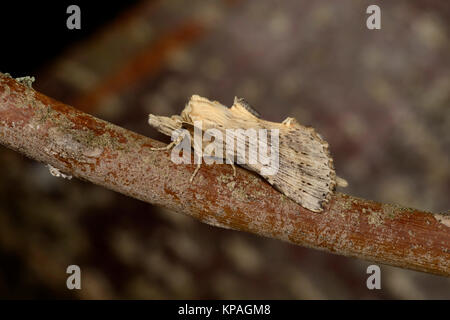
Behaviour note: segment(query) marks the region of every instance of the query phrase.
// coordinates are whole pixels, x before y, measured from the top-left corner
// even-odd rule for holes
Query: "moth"
[[[200,130],[205,133],[213,129],[221,135],[214,136],[216,142],[226,142],[233,141],[247,148],[223,148],[222,152],[215,151],[214,155],[224,159],[228,163],[232,165],[235,174],[234,162],[236,158],[245,159],[259,156],[261,161],[239,163],[242,167],[257,173],[269,182],[276,189],[308,210],[315,212],[322,212],[329,201],[337,185],[346,187],[347,183],[344,179],[337,177],[334,169],[333,160],[330,155],[328,143],[311,127],[302,126],[292,117],[286,118],[282,123],[272,122],[261,119],[260,115],[243,99],[235,98],[233,105],[229,108],[216,101],[212,101],[194,94],[180,114],[169,117],[149,115],[149,124],[163,134],[170,136],[177,130],[184,129],[181,134],[165,147],[161,148],[151,148],[155,150],[168,150],[177,145],[188,135],[195,153],[204,150],[203,146],[198,149],[198,141],[195,137],[195,131]],[[260,149],[252,148],[252,144],[248,136],[236,133],[251,129],[259,130],[259,132],[276,131],[279,135],[263,141],[271,153],[276,152],[278,163],[277,170],[268,170],[269,156],[264,152],[254,155]],[[191,177],[191,182],[200,167],[200,161]]]

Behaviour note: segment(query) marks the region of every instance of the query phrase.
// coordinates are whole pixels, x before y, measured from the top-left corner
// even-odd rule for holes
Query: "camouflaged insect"
[[[226,129],[279,129],[279,135],[278,147],[279,153],[279,166],[277,172],[271,175],[265,174],[260,163],[256,164],[246,164],[242,166],[261,175],[275,188],[305,208],[315,212],[321,212],[329,201],[337,185],[346,186],[348,182],[336,176],[332,159],[328,149],[328,144],[313,128],[300,125],[295,119],[289,117],[281,123],[271,122],[261,119],[258,113],[242,99],[235,98],[233,106],[229,108],[216,101],[212,101],[194,94],[181,114],[168,117],[149,115],[149,124],[162,133],[171,136],[173,131],[182,128],[189,128],[192,143],[194,139],[192,138],[194,122],[202,121],[202,130],[205,131],[212,128],[222,131],[225,137]],[[152,149],[156,150],[167,150],[180,143],[183,137],[180,137],[165,147]],[[239,156],[236,149],[233,154],[223,153],[226,160],[234,159]],[[199,168],[199,163],[190,180],[195,176]]]

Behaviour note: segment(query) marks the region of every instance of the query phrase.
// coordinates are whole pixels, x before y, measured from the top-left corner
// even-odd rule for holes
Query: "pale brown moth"
[[[174,130],[184,128],[189,130],[192,143],[195,150],[193,134],[194,122],[201,121],[203,131],[214,128],[222,132],[225,138],[226,129],[278,129],[279,134],[278,145],[279,154],[278,156],[279,166],[276,174],[264,174],[262,163],[252,164],[247,163],[242,166],[262,176],[275,188],[305,208],[315,212],[321,212],[329,201],[337,185],[342,186],[347,186],[347,181],[336,176],[332,159],[328,149],[328,144],[313,128],[300,125],[294,118],[287,117],[282,123],[271,122],[261,119],[256,111],[251,108],[243,99],[235,98],[233,106],[229,108],[216,101],[211,101],[197,95],[193,95],[180,115],[168,117],[149,115],[149,124],[165,135],[171,136]],[[234,167],[234,159],[240,155],[236,149],[231,155],[224,150],[223,158]],[[181,142],[184,137],[181,135],[166,147],[160,148],[153,148],[153,150],[168,150]],[[200,166],[200,162],[191,178],[192,181]],[[240,139],[238,135],[232,138]],[[244,139],[244,144],[249,145]],[[270,145],[272,141],[266,141]]]

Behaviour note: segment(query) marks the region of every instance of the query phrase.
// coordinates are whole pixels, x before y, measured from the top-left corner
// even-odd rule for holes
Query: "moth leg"
[[[196,146],[196,142],[194,139],[194,159],[199,159],[196,167],[193,174],[191,176],[189,181],[190,181],[191,184],[193,180],[199,170],[201,166],[201,162],[202,156],[201,151],[199,154],[195,151],[198,150],[195,146]]]
[[[236,169],[234,164],[233,161],[230,161],[230,165],[232,166],[233,172],[233,177],[236,177]]]
[[[191,182],[189,183],[192,183],[194,178],[199,170],[201,166],[201,163],[198,163],[195,169],[193,174],[191,176],[189,181]]]
[[[233,171],[233,176],[236,177],[236,169],[234,164],[232,162],[231,164]]]
[[[150,150],[155,151],[162,151],[169,150],[173,147],[179,144],[184,138],[184,134],[180,134],[177,138],[166,146],[157,148],[150,148]]]

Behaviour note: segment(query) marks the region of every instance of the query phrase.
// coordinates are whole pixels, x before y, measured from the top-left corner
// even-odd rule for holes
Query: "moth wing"
[[[183,128],[188,130],[192,132],[194,131],[194,125],[192,123],[184,121],[181,122],[182,128]]]
[[[328,150],[328,144],[317,134],[313,128],[304,127],[295,122],[295,125],[286,126],[286,129],[280,129],[279,142],[279,168],[275,175],[264,176],[270,184],[287,196],[305,208],[315,212],[321,212],[329,201],[336,187],[336,176],[332,159]]]
[[[244,113],[246,113],[252,116],[257,118],[261,118],[261,117],[260,113],[253,108],[245,99],[241,98],[235,97],[233,106],[230,108],[234,108],[239,110]]]

